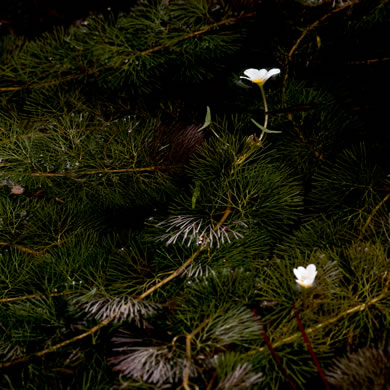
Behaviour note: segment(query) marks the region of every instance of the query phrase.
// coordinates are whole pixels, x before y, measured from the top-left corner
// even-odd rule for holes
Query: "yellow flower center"
[[[261,86],[261,85],[265,84],[264,83],[263,79],[259,78],[255,80],[252,81],[255,83]]]

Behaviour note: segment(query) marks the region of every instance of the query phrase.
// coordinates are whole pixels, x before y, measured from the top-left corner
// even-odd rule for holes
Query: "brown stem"
[[[216,370],[214,370],[211,379],[208,384],[206,390],[211,390],[213,387],[213,385],[217,376],[217,374]]]
[[[112,322],[115,317],[116,316],[112,316],[107,318],[94,327],[83,333],[79,335],[60,343],[46,349],[40,351],[8,362],[0,363],[0,368],[4,368],[12,366],[19,363],[25,362],[29,360],[34,357],[40,357],[57,350],[67,345],[82,339],[97,332],[100,329]]]
[[[365,310],[369,307],[377,303],[381,300],[389,296],[389,291],[386,289],[382,294],[377,297],[372,299],[365,303],[358,305],[346,310],[341,313],[306,330],[306,334],[310,334],[320,329],[328,326],[335,323],[344,317],[351,314],[361,311]],[[292,335],[283,339],[278,342],[274,343],[273,347],[276,348],[280,346],[294,341],[302,335],[301,332],[297,332]],[[257,352],[261,352],[265,350],[265,347],[262,347],[255,350],[248,352],[247,355],[252,354]]]
[[[330,16],[352,5],[352,2],[341,7],[333,9],[328,13],[324,15],[319,19],[306,28],[293,46],[290,50],[286,58],[285,63],[285,73],[283,81],[282,100],[285,101],[286,95],[287,82],[289,74],[289,64],[291,60],[293,55],[297,49],[300,44],[308,33],[325,20]],[[294,129],[297,133],[302,143],[306,145],[309,149],[315,156],[318,160],[324,160],[324,156],[313,148],[313,146],[308,143],[305,137],[298,127],[294,124],[293,117],[289,111],[288,116],[289,120],[293,123]]]
[[[193,261],[205,248],[206,247],[199,247],[196,252],[194,252],[192,256],[169,276],[155,285],[139,296],[136,299],[140,301],[154,292],[175,278],[183,273],[184,271]]]
[[[231,24],[235,23],[239,20],[248,17],[254,16],[257,13],[254,12],[246,14],[243,14],[233,18],[229,18],[221,21],[217,23],[207,26],[200,30],[193,32],[187,34],[182,37],[172,40],[163,44],[147,50],[140,52],[139,55],[147,55],[153,52],[175,44],[178,42],[197,36],[201,35],[213,29],[226,24]]]
[[[0,363],[0,368],[8,367],[20,363],[28,361],[31,357],[39,357],[57,350],[67,345],[77,341],[95,333],[95,332],[112,322],[116,317],[116,312],[114,314],[104,320],[96,326],[77,336],[46,349],[24,357],[10,361],[11,362]],[[190,258],[169,276],[136,298],[139,302],[184,272],[185,268],[189,266],[192,262],[207,246],[201,246]],[[232,211],[230,202],[231,198],[231,194],[229,194],[229,203],[221,219],[214,228],[216,230],[221,226]]]
[[[287,371],[283,365],[279,356],[274,349],[270,340],[262,325],[258,319],[257,314],[255,309],[253,309],[252,312],[256,320],[259,324],[260,326],[260,330],[262,337],[263,337],[266,344],[273,357],[283,374],[288,381],[291,387],[295,390],[296,390],[296,386]]]
[[[174,165],[160,166],[155,166],[139,168],[134,168],[114,169],[110,170],[106,169],[100,170],[93,170],[82,172],[78,174],[71,172],[67,173],[45,172],[35,172],[30,174],[31,176],[40,177],[72,177],[84,175],[103,174],[129,173],[134,172],[142,172],[151,171],[168,170],[182,166],[179,164]]]
[[[44,254],[44,251],[38,251],[16,244],[4,242],[0,242],[0,246],[6,246],[14,248],[19,250],[23,252],[31,254],[35,256],[40,256]]]
[[[207,246],[200,246],[186,262],[184,263],[169,276],[136,298],[138,300],[142,300],[149,295],[150,295],[156,290],[160,288],[184,272],[184,271],[193,261]],[[215,232],[223,224],[232,211],[231,206],[231,192],[229,195],[229,199],[227,207],[223,215],[220,220],[217,224],[213,229]]]
[[[254,12],[246,14],[243,14],[233,18],[229,18],[205,27],[203,29],[193,32],[187,34],[181,37],[177,38],[158,46],[139,52],[135,55],[140,56],[145,56],[156,51],[160,50],[173,45],[183,40],[191,38],[197,36],[201,35],[215,28],[228,24],[233,24],[237,22],[241,19],[253,16],[256,13]],[[6,87],[0,88],[0,92],[6,92],[22,90],[24,89],[41,88],[59,84],[68,81],[80,78],[81,76],[97,73],[97,70],[90,70],[86,72],[68,76],[61,79],[58,79],[43,83],[29,84],[21,86],[13,87]],[[113,67],[104,67],[100,70],[107,70]]]
[[[372,219],[376,213],[380,208],[390,197],[390,193],[388,193],[379,203],[374,209],[369,216],[366,222],[360,232],[358,239],[361,240],[364,234]]]
[[[90,71],[86,72],[68,76],[61,79],[53,80],[48,82],[42,83],[30,84],[22,86],[12,87],[4,87],[0,88],[0,92],[6,92],[17,91],[25,89],[42,88],[47,87],[76,79],[77,79],[85,75],[87,75],[95,73],[94,71]]]
[[[379,58],[363,60],[349,61],[346,62],[347,65],[366,65],[381,62],[386,61],[390,61],[390,57],[382,57],[384,58]]]
[[[287,114],[288,119],[292,122],[293,127],[302,143],[303,144],[311,151],[318,160],[322,161],[326,160],[323,154],[314,149],[314,147],[308,142],[306,138],[295,123],[292,115],[289,111]]]
[[[48,136],[48,134],[40,133],[34,132],[36,133],[30,133],[18,136],[17,136],[0,141],[0,145],[8,143],[27,138],[30,138],[34,136],[35,138],[40,137],[44,137]],[[4,165],[2,164],[1,166],[5,166],[5,163]],[[5,130],[4,131],[5,133]]]
[[[2,298],[0,299],[0,303],[8,303],[23,300],[30,299],[34,299],[46,296],[44,295],[36,294],[32,294],[30,295],[22,296],[7,298]],[[49,294],[50,297],[54,297],[66,295],[73,293],[72,291],[66,291],[59,293],[55,293]]]
[[[210,319],[210,317],[205,320],[193,331],[189,334],[186,335],[186,366],[184,371],[183,378],[182,387],[186,390],[190,390],[189,381],[190,370],[192,358],[191,343],[193,338],[196,334],[200,332],[201,329],[209,323]]]
[[[285,63],[285,75],[283,81],[283,91],[282,95],[285,96],[285,91],[287,83],[289,68],[289,64],[294,53],[297,49],[300,44],[303,40],[306,35],[318,25],[332,15],[338,12],[343,10],[348,7],[352,5],[352,3],[349,3],[341,7],[336,8],[332,10],[328,13],[324,15],[305,29],[294,45],[290,50],[290,51],[287,56]]]
[[[316,367],[317,371],[318,371],[325,386],[325,390],[330,390],[329,384],[327,380],[324,372],[321,367],[313,349],[310,340],[307,335],[305,331],[304,327],[301,321],[297,310],[295,305],[294,303],[293,307],[296,318],[298,325],[298,326],[306,344],[308,350]]]

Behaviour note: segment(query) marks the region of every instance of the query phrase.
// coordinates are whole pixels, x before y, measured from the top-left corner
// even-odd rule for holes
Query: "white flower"
[[[299,266],[298,268],[294,268],[293,271],[296,277],[296,282],[301,286],[305,288],[311,287],[315,279],[317,273],[315,264],[309,264],[306,268]]]
[[[252,68],[244,70],[244,74],[248,77],[242,76],[239,77],[245,79],[246,79],[261,86],[263,86],[266,81],[271,77],[280,73],[280,69],[276,68],[271,69],[268,71],[265,69],[255,69]]]

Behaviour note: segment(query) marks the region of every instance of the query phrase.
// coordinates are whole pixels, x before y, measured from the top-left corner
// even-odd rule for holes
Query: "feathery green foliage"
[[[388,54],[380,43],[388,32],[388,0],[339,2],[325,1],[175,1],[135,0],[125,12],[109,11],[29,38],[9,32],[0,37],[0,365],[0,387],[6,389],[223,389],[346,388],[362,386],[368,389],[385,388],[389,376],[387,343],[390,315],[389,247],[390,243],[388,133],[384,131],[386,107],[379,93],[387,73]],[[280,67],[281,75],[264,83],[239,79],[246,69]],[[300,287],[292,270],[314,263],[318,274],[309,288]],[[377,365],[361,366],[366,359]]]

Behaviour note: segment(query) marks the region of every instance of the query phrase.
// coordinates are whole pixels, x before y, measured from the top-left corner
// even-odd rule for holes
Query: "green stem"
[[[258,84],[260,88],[263,100],[265,116],[264,119],[264,128],[267,128],[268,122],[268,116],[269,118],[268,109],[265,92],[263,86],[264,85]],[[259,140],[258,142],[260,143],[265,134],[265,132],[262,132],[259,138]]]
[[[259,137],[257,140],[255,136],[256,143],[251,147],[251,148],[248,152],[241,156],[237,159],[234,165],[237,166],[243,163],[256,149],[261,142],[265,134],[264,130]],[[262,85],[261,84],[257,84],[260,88],[263,100],[265,114],[264,123],[264,127],[267,128],[269,115],[268,112],[268,107],[267,103],[264,89]]]
[[[267,128],[268,122],[268,118],[269,116],[268,111],[268,107],[266,99],[266,97],[263,86],[261,85],[260,87],[262,95],[264,106],[265,116],[264,123],[264,127]]]

